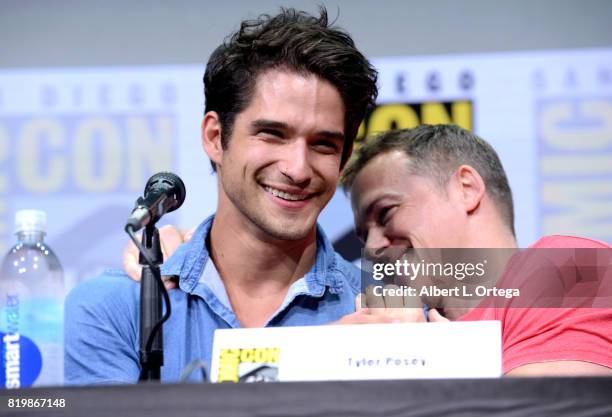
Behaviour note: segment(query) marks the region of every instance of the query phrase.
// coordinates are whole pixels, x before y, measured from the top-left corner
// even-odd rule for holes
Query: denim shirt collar
[[[212,226],[214,214],[201,223],[193,235],[190,241],[180,246],[177,250],[161,267],[161,275],[168,275],[179,276],[179,288],[188,293],[203,296],[202,284],[198,285],[206,264],[210,257],[205,243]],[[315,263],[308,273],[301,279],[296,282],[298,288],[294,288],[295,296],[299,293],[321,298],[327,287],[331,293],[341,293],[343,289],[340,273],[337,269],[337,261],[333,247],[319,225],[317,225],[317,245]]]

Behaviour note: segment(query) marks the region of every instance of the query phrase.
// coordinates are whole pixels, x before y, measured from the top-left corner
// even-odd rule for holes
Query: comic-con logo
[[[243,348],[241,349],[222,349],[220,353],[219,364],[218,382],[267,382],[278,381],[278,367],[280,348]]]
[[[413,128],[422,124],[454,124],[471,131],[473,127],[473,102],[468,100],[459,100],[457,101],[450,101],[411,103],[386,103],[377,105],[365,118],[360,126],[356,140],[356,146],[362,141],[389,130],[398,129]]]

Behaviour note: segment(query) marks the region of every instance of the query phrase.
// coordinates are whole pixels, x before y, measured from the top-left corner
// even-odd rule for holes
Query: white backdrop
[[[200,144],[199,131],[203,108],[202,65],[115,68],[0,70],[0,244],[4,253],[13,242],[13,213],[20,208],[38,208],[49,212],[49,241],[63,263],[69,285],[98,273],[105,266],[119,266],[125,237],[121,227],[150,175],[161,170],[173,170],[185,180],[188,199],[179,211],[167,216],[167,221],[185,227],[196,225],[216,208],[216,182]],[[418,123],[453,122],[472,130],[495,146],[508,173],[514,193],[519,243],[524,247],[543,234],[572,233],[612,241],[612,49],[591,49],[467,55],[381,58],[373,61],[380,73],[379,105],[365,126],[364,133],[395,127],[409,127]],[[344,237],[352,228],[350,205],[340,190],[319,219],[333,241]]]

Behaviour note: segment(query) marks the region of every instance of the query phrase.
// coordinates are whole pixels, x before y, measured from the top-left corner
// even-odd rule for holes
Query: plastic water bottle
[[[38,210],[21,210],[16,213],[15,219],[17,244],[11,248],[3,260],[0,275],[0,387],[11,388],[58,385],[63,384],[63,311],[64,289],[62,268],[55,254],[44,242],[47,222],[46,213]]]

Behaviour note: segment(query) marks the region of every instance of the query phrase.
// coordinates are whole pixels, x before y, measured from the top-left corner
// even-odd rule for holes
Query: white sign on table
[[[296,381],[392,379],[443,378],[488,378],[502,376],[501,327],[499,321],[480,321],[474,322],[387,324],[377,325],[346,325],[236,329],[216,330],[214,339],[211,378],[213,382]]]

